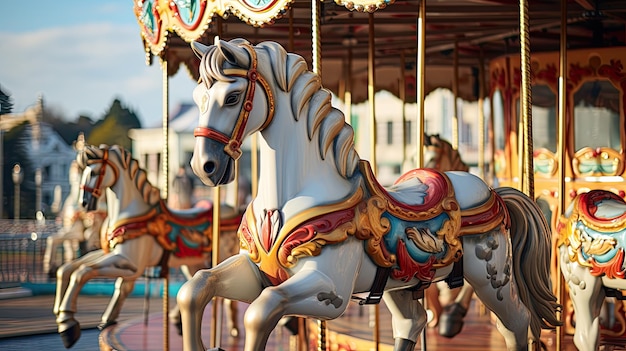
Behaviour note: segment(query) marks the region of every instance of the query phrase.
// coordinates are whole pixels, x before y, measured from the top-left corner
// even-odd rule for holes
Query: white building
[[[38,103],[22,113],[4,114],[0,120],[0,130],[4,133],[25,122],[29,123],[20,137],[22,143],[27,149],[26,153],[30,158],[23,161],[29,163],[34,169],[34,173],[24,174],[23,186],[36,186],[35,176],[38,171],[41,175],[41,197],[42,207],[48,217],[59,211],[64,200],[70,192],[69,171],[72,161],[76,159],[76,151],[69,145],[60,136],[49,124],[41,122],[43,107],[43,102],[40,98]],[[0,168],[15,166],[12,164],[5,164],[5,158],[0,156]],[[11,150],[3,150],[8,154]],[[7,195],[3,188],[3,196]]]

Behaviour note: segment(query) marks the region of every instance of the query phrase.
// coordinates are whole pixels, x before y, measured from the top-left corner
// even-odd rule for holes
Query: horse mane
[[[290,93],[292,114],[296,121],[300,121],[302,116],[306,116],[308,138],[312,142],[316,131],[320,158],[325,159],[332,150],[337,170],[345,178],[351,177],[358,165],[359,157],[354,147],[354,131],[345,121],[343,113],[331,105],[331,93],[322,87],[319,75],[309,71],[306,61],[299,55],[287,52],[280,44],[273,42],[262,42],[253,47],[257,55],[259,73],[275,86],[284,92]],[[235,79],[224,74],[224,69],[232,66],[233,58],[224,56],[218,48],[218,44],[209,47],[207,51],[202,57],[200,65],[200,78],[209,88],[216,80],[229,82]],[[239,38],[231,40],[228,44],[236,46],[238,50],[246,50],[242,45],[249,44],[247,40]],[[240,67],[246,69],[250,67]]]
[[[462,159],[457,149],[454,149],[450,142],[441,138],[438,134],[426,136],[427,145],[429,146],[436,147],[438,150],[434,159],[429,161],[429,165],[426,167],[433,167],[437,168],[441,171],[469,171],[469,167]],[[447,159],[448,163],[444,165],[442,160]],[[438,164],[438,168],[434,166]]]
[[[81,169],[96,163],[100,163],[103,157],[105,149],[108,149],[108,161],[117,167],[117,172],[126,171],[129,175],[135,185],[142,195],[143,200],[150,205],[156,205],[161,199],[160,194],[160,190],[152,185],[148,180],[146,171],[140,168],[138,161],[132,157],[131,153],[125,149],[117,145],[110,146],[103,144],[98,147],[87,145],[77,156],[77,160],[78,164]]]

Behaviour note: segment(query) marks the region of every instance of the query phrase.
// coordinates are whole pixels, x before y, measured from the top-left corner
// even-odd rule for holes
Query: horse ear
[[[233,39],[230,43],[223,40],[219,40],[216,38],[215,44],[220,52],[230,64],[237,67],[246,68],[250,67],[250,57],[246,49],[238,44],[246,42],[247,44],[247,41],[240,39]]]
[[[198,58],[202,58],[208,51],[209,47],[199,42],[195,41],[191,43],[191,47],[193,51]]]

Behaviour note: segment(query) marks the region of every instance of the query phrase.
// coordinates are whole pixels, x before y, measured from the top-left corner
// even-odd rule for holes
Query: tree
[[[0,88],[0,115],[4,114],[8,114],[12,112],[13,108],[13,103],[11,98],[8,94],[3,91],[1,87]]]
[[[20,218],[33,218],[35,205],[35,194],[34,175],[35,169],[30,162],[27,143],[31,142],[25,135],[29,123],[25,122],[7,131],[4,137],[4,156],[3,183],[4,195],[6,198],[5,204],[10,218],[15,218],[14,197],[15,187],[12,178],[13,167],[16,163],[20,164],[24,180],[20,187]]]
[[[141,128],[141,124],[136,114],[129,109],[123,106],[120,100],[115,99],[112,104],[109,110],[101,120],[97,122],[92,131],[86,136],[87,143],[94,145],[106,144],[111,145],[119,145],[127,149],[131,149],[131,141],[128,135],[128,130],[134,128]]]

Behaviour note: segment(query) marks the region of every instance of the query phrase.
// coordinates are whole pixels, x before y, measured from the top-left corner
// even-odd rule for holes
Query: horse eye
[[[229,106],[237,104],[239,100],[241,94],[239,93],[233,93],[229,95],[228,95],[225,100],[225,105]]]

